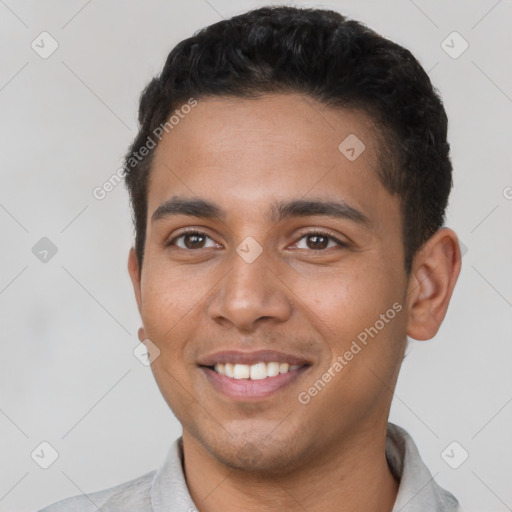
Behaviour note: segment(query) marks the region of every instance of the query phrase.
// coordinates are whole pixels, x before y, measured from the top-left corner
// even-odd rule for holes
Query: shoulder
[[[97,512],[99,508],[103,512],[149,512],[152,510],[150,498],[150,492],[153,480],[156,474],[156,470],[145,474],[135,479],[123,483],[111,488],[91,493],[87,495],[83,494],[68,498],[48,506],[38,512]]]

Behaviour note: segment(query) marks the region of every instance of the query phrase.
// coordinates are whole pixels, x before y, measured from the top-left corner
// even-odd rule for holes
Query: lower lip
[[[248,401],[266,398],[289,385],[305,372],[310,366],[303,366],[295,370],[272,377],[257,380],[245,379],[235,379],[222,375],[207,367],[200,367],[214,388],[223,394],[235,400]]]

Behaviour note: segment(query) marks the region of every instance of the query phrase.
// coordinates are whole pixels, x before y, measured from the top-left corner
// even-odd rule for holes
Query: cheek
[[[191,328],[191,321],[194,310],[194,306],[198,300],[198,293],[191,286],[183,287],[174,279],[156,279],[150,282],[146,282],[142,290],[142,302],[141,315],[146,337],[150,339],[160,350],[160,356],[152,365],[157,382],[170,380],[168,384],[173,385],[172,378],[166,375],[166,371],[174,375],[182,371],[183,362],[186,358],[185,352]]]
[[[377,376],[387,383],[395,375],[405,344],[405,308],[402,302],[402,284],[399,277],[377,265],[365,265],[365,269],[352,268],[327,277],[311,279],[309,275],[296,282],[296,295],[303,294],[304,310],[322,334],[331,351],[331,360],[324,362],[323,372],[331,371],[336,377],[332,379],[332,389],[337,388],[337,382],[343,388],[352,390],[350,394],[355,404],[360,390],[375,388],[377,390],[382,387]],[[340,396],[346,396],[344,392]]]
[[[166,265],[152,265],[142,277],[141,286],[142,306],[141,312],[146,331],[152,331],[159,339],[172,328],[178,328],[188,315],[193,315],[195,307],[199,304],[207,289],[202,285],[205,281],[197,276],[193,278],[179,271],[179,267]]]
[[[153,375],[161,394],[168,405],[182,425],[186,425],[192,429],[197,422],[203,421],[207,424],[207,418],[204,418],[206,412],[201,403],[195,396],[192,385],[187,379],[187,375],[182,365],[178,364],[173,354],[163,351],[161,355],[151,366]]]
[[[400,367],[406,340],[401,339],[402,319],[396,316],[377,333],[365,327],[349,326],[340,321],[338,330],[339,336],[331,342],[332,354],[331,361],[325,363],[309,380],[298,398],[308,402],[310,416],[322,418],[322,429],[336,431],[340,426],[340,419],[354,425],[363,424],[369,411],[380,411],[383,415],[388,413],[395,381]],[[356,335],[362,332],[366,336],[364,344]]]
[[[311,311],[313,321],[325,326],[325,334],[334,340],[338,339],[342,342],[349,336],[354,336],[377,321],[380,314],[385,313],[401,296],[400,283],[392,277],[388,270],[383,269],[380,265],[365,261],[361,257],[361,265],[335,269],[328,273],[317,273],[313,276],[308,274],[300,275],[295,274],[293,290],[296,297],[306,306],[305,311]]]

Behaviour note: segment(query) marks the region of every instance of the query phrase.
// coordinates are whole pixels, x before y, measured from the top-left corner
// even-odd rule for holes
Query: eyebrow
[[[369,218],[360,211],[343,201],[300,200],[279,201],[271,204],[269,219],[272,222],[279,222],[287,218],[310,216],[322,216],[346,219],[362,225],[368,229],[372,229],[372,224]],[[160,205],[152,214],[151,221],[153,222],[176,215],[183,215],[222,221],[226,220],[226,212],[216,204],[200,198],[187,198],[173,197]]]

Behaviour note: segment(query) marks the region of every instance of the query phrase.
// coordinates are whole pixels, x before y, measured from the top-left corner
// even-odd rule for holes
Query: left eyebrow
[[[360,211],[343,201],[300,200],[280,201],[271,203],[269,220],[276,223],[291,217],[322,216],[346,219],[364,226],[368,229],[372,229],[372,223],[369,218]],[[173,197],[160,205],[154,212],[151,218],[152,222],[175,215],[183,215],[201,218],[226,220],[227,213],[218,205],[210,201],[198,198],[185,198]]]
[[[372,229],[372,224],[369,218],[360,211],[343,201],[294,200],[293,200],[291,201],[285,201],[274,203],[271,208],[271,214],[270,219],[275,222],[279,222],[284,219],[291,217],[314,216],[323,216],[346,219],[362,225],[368,229]]]

